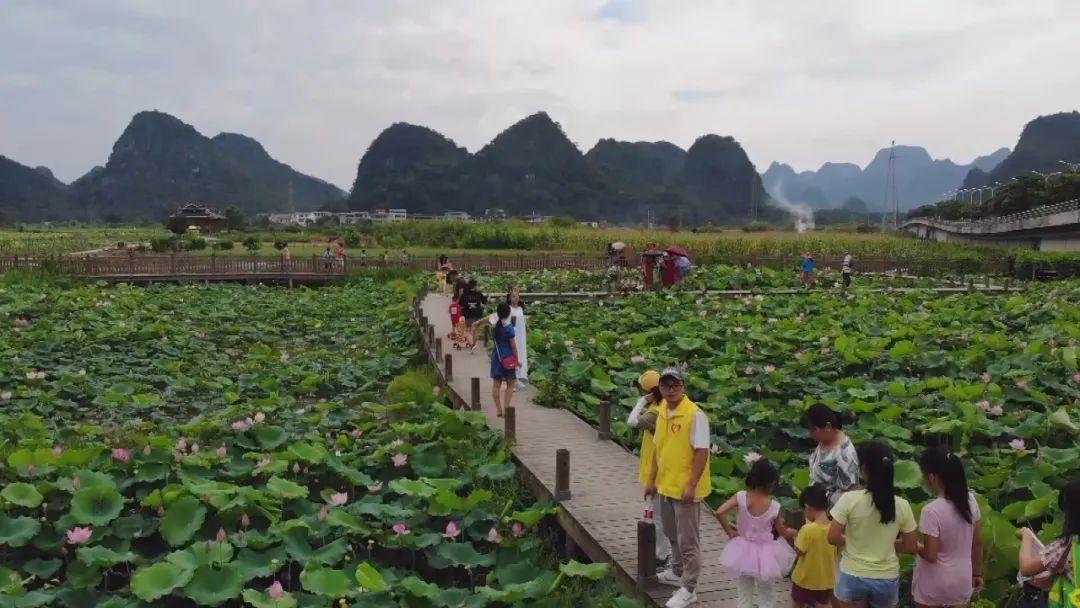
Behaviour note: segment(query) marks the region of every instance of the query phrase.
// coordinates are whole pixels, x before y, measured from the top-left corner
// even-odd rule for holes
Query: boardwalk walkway
[[[642,490],[637,480],[638,458],[610,440],[598,440],[596,429],[567,410],[541,407],[534,404],[535,389],[529,386],[515,394],[513,405],[516,415],[516,441],[512,451],[527,479],[531,476],[542,492],[554,497],[556,480],[556,449],[567,449],[570,453],[570,499],[559,502],[558,520],[582,550],[595,562],[612,562],[620,586],[627,591],[633,589],[637,563],[637,523],[642,514],[643,502]],[[710,514],[702,513],[702,537],[703,567],[698,589],[700,608],[735,607],[735,582],[719,563],[719,556],[726,540],[723,530]],[[479,345],[475,351],[448,351],[452,356],[451,388],[466,400],[471,399],[471,378],[479,378],[481,405],[490,427],[503,430],[503,420],[496,417],[491,394],[490,353]],[[442,337],[444,345],[450,329],[448,313],[449,297],[430,293],[422,301],[422,310],[434,329],[434,336]],[[662,607],[675,588],[655,585],[638,595],[641,599]]]

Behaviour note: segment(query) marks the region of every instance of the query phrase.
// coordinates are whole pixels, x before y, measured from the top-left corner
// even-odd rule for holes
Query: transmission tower
[[[882,216],[882,231],[894,231],[898,229],[899,206],[896,192],[895,141],[892,141],[889,156]]]

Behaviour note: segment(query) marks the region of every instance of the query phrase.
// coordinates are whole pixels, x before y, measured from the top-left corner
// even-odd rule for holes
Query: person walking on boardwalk
[[[528,368],[526,316],[520,294],[517,289],[511,289],[506,296],[506,302],[510,305],[511,316],[514,322],[518,361],[517,378],[517,387],[522,388],[527,379]]]
[[[847,253],[843,259],[842,268],[842,280],[843,288],[846,289],[850,286],[853,269],[853,259],[850,253]]]
[[[659,387],[659,373],[654,370],[647,370],[635,382],[635,386],[641,396],[631,411],[627,420],[628,425],[632,428],[642,428],[643,432],[640,450],[639,481],[644,488],[648,486],[655,450],[655,441],[654,437],[660,406],[663,400]],[[658,565],[665,566],[671,555],[671,546],[664,532],[662,517],[657,519],[656,542],[656,557]],[[655,494],[648,499],[651,511],[656,514],[661,513],[659,495]]]
[[[515,329],[511,319],[510,305],[506,303],[500,303],[497,308],[497,320],[492,330],[493,346],[491,356],[491,369],[490,374],[493,381],[492,394],[498,418],[503,417],[505,408],[510,406],[516,384],[517,362],[517,346],[515,340]]]
[[[697,602],[696,588],[701,568],[700,530],[701,502],[711,491],[709,464],[710,430],[707,418],[698,406],[685,395],[683,374],[678,368],[665,368],[660,375],[660,387],[664,402],[659,411],[655,436],[655,455],[645,493],[647,498],[659,493],[664,531],[672,547],[672,567],[657,575],[660,583],[679,587],[666,604],[666,608],[685,608]]]
[[[475,348],[476,342],[476,324],[484,317],[484,308],[487,303],[487,297],[478,289],[476,279],[469,279],[465,292],[460,296],[459,301],[465,321],[469,332],[468,345],[470,349]]]
[[[332,268],[333,262],[333,255],[330,246],[326,246],[324,253],[323,252],[324,269],[329,272]]]

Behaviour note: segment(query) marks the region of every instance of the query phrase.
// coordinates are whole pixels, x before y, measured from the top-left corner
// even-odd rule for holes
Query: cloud
[[[970,158],[1014,143],[1024,123],[1038,115],[1075,108],[1080,95],[1080,72],[1060,68],[1075,53],[1074,24],[1080,20],[1080,4],[1072,0],[1036,0],[1032,3],[842,0],[828,3],[683,0],[449,0],[435,4],[426,0],[296,0],[148,2],[141,0],[6,0],[0,27],[0,153],[29,165],[47,165],[66,181],[105,161],[114,141],[135,112],[155,108],[172,113],[209,136],[225,130],[253,136],[281,161],[347,188],[359,159],[375,135],[396,120],[428,125],[474,151],[516,120],[545,109],[584,150],[603,136],[629,140],[666,140],[685,147],[705,132],[735,136],[760,169],[777,159],[799,168],[817,167],[826,161],[865,163],[892,139],[925,146],[937,157]]]
[[[679,101],[687,103],[691,103],[712,101],[722,97],[722,92],[715,90],[685,89],[683,90],[677,90],[672,93],[673,97]]]

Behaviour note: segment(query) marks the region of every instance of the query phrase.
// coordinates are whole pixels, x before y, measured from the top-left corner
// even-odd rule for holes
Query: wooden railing
[[[379,257],[370,258],[348,257],[327,264],[320,256],[284,258],[277,256],[197,256],[181,254],[137,254],[126,256],[72,257],[47,258],[18,256],[0,257],[0,271],[16,269],[47,270],[74,276],[109,278],[182,278],[279,277],[338,278],[374,268],[405,268],[421,270],[435,270],[439,264],[437,256]],[[510,255],[458,255],[450,260],[462,272],[558,269],[602,270],[611,264],[604,255],[538,253]],[[892,273],[931,276],[947,274],[1006,274],[1009,268],[1002,262],[984,261],[979,268],[959,269],[945,260],[896,258],[892,257],[856,257],[855,262],[858,273]],[[796,271],[802,262],[798,256],[753,257],[748,256],[708,261],[743,266],[764,267]],[[828,256],[815,259],[817,268],[839,270],[843,260],[842,256]],[[638,259],[623,262],[624,267],[638,267]]]

